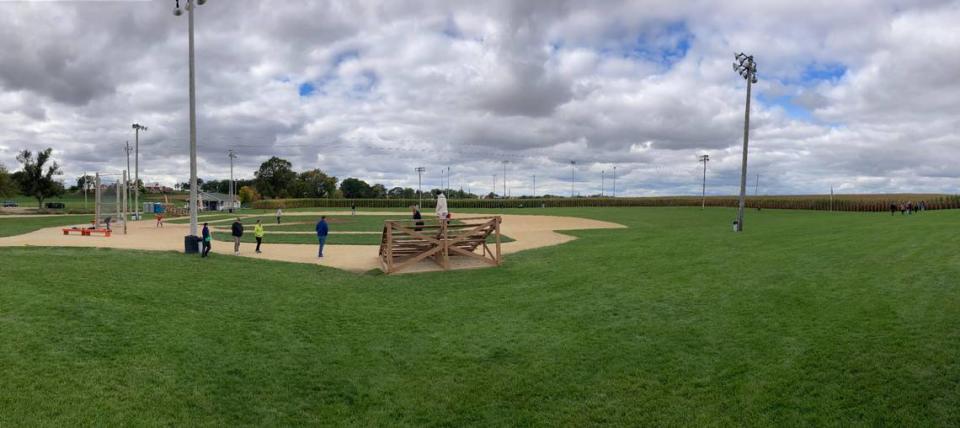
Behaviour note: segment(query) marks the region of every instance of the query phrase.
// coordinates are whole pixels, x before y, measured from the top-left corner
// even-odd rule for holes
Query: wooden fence
[[[430,259],[445,270],[451,269],[450,256],[471,258],[492,266],[498,266],[502,263],[500,230],[501,216],[464,218],[453,221],[437,219],[385,221],[379,255],[382,270],[388,274],[395,273],[413,266],[426,259]]]

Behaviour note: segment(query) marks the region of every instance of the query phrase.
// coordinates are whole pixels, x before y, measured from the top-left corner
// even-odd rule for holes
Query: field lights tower
[[[741,172],[739,204],[736,230],[739,232],[743,230],[746,188],[749,124],[749,119],[752,84],[757,83],[757,65],[752,56],[741,53],[735,54],[735,60],[733,64],[733,70],[746,80],[747,84],[745,116],[743,139],[742,162]]]
[[[188,16],[188,25],[189,97],[190,143],[190,198],[189,202],[190,214],[190,236],[194,238],[194,242],[198,242],[197,234],[198,198],[196,125],[196,98],[195,75],[194,34],[194,11],[196,7],[205,4],[207,0],[184,0]],[[174,16],[181,16],[183,12],[180,6],[180,0],[175,0],[176,4],[174,11]],[[188,253],[197,251],[196,244],[190,244]]]

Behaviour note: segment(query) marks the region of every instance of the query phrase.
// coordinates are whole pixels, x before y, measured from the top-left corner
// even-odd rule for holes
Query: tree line
[[[319,169],[312,169],[300,172],[295,171],[290,161],[277,157],[272,157],[261,164],[251,180],[235,180],[238,195],[242,203],[250,203],[264,198],[275,199],[297,198],[374,199],[410,199],[418,197],[416,189],[405,187],[394,187],[388,189],[385,185],[377,183],[372,184],[358,178],[350,177],[341,180]],[[229,180],[215,180],[203,181],[198,179],[198,187],[204,191],[225,193],[229,192]],[[432,189],[423,193],[435,196],[443,191],[453,198],[477,198],[477,195],[457,190],[444,191],[440,189]],[[179,183],[176,188],[180,190],[189,190],[189,183]]]

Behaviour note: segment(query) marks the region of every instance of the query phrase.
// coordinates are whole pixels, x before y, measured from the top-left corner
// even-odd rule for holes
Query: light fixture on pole
[[[575,194],[575,167],[576,163],[575,159],[570,161],[571,169],[571,198],[573,198]]]
[[[189,253],[198,252],[197,243],[198,216],[197,153],[196,130],[196,95],[195,72],[194,37],[194,11],[197,6],[205,4],[207,0],[184,0],[188,15],[188,60],[189,90],[190,150],[190,198],[189,202],[190,216],[190,230],[191,244],[186,248]],[[182,15],[179,0],[175,0],[176,4],[174,15],[178,16]]]
[[[426,171],[425,167],[416,167],[415,170],[418,174],[418,209],[422,207],[422,174]]]
[[[705,209],[705,182],[706,166],[710,159],[707,154],[699,156],[699,162],[703,163],[703,172],[702,193],[702,209]]]
[[[744,214],[746,190],[746,182],[748,151],[749,119],[752,84],[757,83],[757,65],[752,56],[741,53],[737,53],[733,65],[733,70],[746,80],[747,86],[743,142],[742,159],[739,202],[736,229],[739,232],[743,230]]]
[[[140,210],[138,200],[139,188],[138,184],[139,180],[138,170],[139,160],[139,132],[149,130],[146,126],[141,125],[135,122],[132,127],[135,131],[135,145],[134,152],[135,152],[134,163],[134,220],[140,220]],[[129,164],[128,166],[128,172],[129,170]]]

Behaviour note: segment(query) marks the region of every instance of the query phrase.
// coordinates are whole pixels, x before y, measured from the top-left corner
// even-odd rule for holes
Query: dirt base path
[[[168,223],[162,228],[157,228],[152,220],[130,222],[127,234],[117,233],[109,238],[91,236],[63,235],[61,227],[46,228],[22,235],[0,238],[0,246],[91,247],[183,252],[184,246],[184,237],[189,231],[189,225]],[[316,246],[297,244],[270,244],[269,239],[262,247],[263,253],[255,254],[253,244],[243,243],[240,250],[241,256],[290,262],[316,264],[357,272],[363,272],[379,268],[378,245],[327,245],[324,251],[324,258],[318,258]],[[571,217],[528,215],[502,215],[501,232],[516,241],[502,244],[503,254],[565,243],[576,238],[556,232],[567,230],[620,228],[625,227],[614,223]],[[218,256],[233,254],[233,243],[213,241],[212,252]],[[437,266],[429,261],[413,268],[411,272],[439,270]],[[299,212],[295,215],[342,215],[344,212]],[[358,215],[396,215],[403,219],[408,213],[378,213],[358,213]],[[471,268],[480,266],[466,262],[455,264],[454,268]],[[459,217],[476,216],[489,216],[492,214],[475,214],[457,213]]]

